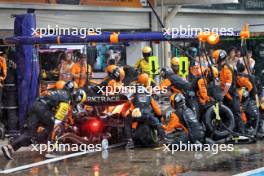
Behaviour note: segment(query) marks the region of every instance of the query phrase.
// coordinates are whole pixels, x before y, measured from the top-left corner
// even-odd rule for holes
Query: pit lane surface
[[[75,158],[66,159],[62,161],[41,166],[22,171],[16,172],[9,175],[37,175],[41,176],[52,175],[70,175],[75,176],[84,175],[88,176],[93,175],[97,176],[102,175],[124,176],[133,175],[140,175],[144,176],[153,175],[182,175],[187,176],[191,175],[200,176],[224,176],[236,174],[264,166],[264,142],[259,142],[256,144],[244,145],[236,146],[234,151],[230,152],[220,152],[217,154],[213,154],[209,152],[177,152],[173,154],[163,151],[163,149],[143,148],[134,150],[114,149],[107,152],[83,155]],[[2,153],[0,155],[0,168],[1,170],[13,168],[23,165],[45,160],[44,156],[40,155],[36,152],[30,152],[26,150],[15,154],[15,161],[8,161],[4,159]]]

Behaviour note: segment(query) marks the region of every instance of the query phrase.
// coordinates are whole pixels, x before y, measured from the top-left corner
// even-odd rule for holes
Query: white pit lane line
[[[49,159],[34,163],[20,166],[18,167],[13,168],[4,170],[0,170],[0,174],[9,174],[15,172],[20,171],[34,167],[35,167],[47,164],[52,163],[66,159],[75,157],[87,154],[98,153],[98,152],[102,152],[103,150],[101,151],[84,151],[70,154]],[[109,146],[108,149],[110,149],[114,148],[119,147],[125,144],[126,143],[117,143],[119,144],[114,144]]]
[[[259,168],[254,170],[252,170],[238,174],[232,176],[249,176],[255,174],[260,174],[262,171],[264,174],[264,167]]]

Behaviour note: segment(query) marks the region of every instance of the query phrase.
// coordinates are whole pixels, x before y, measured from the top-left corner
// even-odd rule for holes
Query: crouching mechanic
[[[143,91],[146,87],[150,86],[150,79],[148,74],[144,73],[143,73],[139,75],[137,83],[139,84],[137,85],[142,87],[141,88],[139,87],[134,95],[133,95],[130,106],[130,112],[131,112],[125,119],[125,132],[127,139],[127,143],[126,148],[129,149],[134,148],[134,143],[132,137],[132,122],[144,123],[157,130],[158,134],[160,138],[160,142],[164,141],[165,134],[164,130],[162,128],[158,118],[161,117],[162,114],[158,104],[151,96],[151,94],[149,94],[148,90]],[[138,90],[140,89],[141,91]]]
[[[187,106],[193,110],[196,114],[197,116],[199,113],[199,107],[197,99],[195,95],[195,93],[191,84],[186,80],[180,77],[173,72],[171,68],[162,68],[160,72],[160,75],[163,80],[162,81],[159,86],[161,88],[159,89],[166,88],[170,88],[171,92],[174,93],[182,93],[185,97]]]
[[[249,134],[253,134],[257,132],[257,128],[254,132],[253,128],[256,128],[258,125],[258,120],[260,116],[259,109],[258,109],[256,101],[257,89],[254,82],[254,78],[245,71],[246,69],[244,64],[240,61],[238,61],[237,66],[237,77],[236,82],[237,90],[240,100],[242,112],[242,118],[244,122],[245,123],[246,123],[247,131]]]
[[[50,91],[47,95],[37,98],[35,102],[34,102],[23,129],[22,134],[15,139],[11,141],[9,145],[4,146],[1,148],[5,157],[8,159],[13,159],[12,156],[13,152],[24,146],[28,146],[33,143],[42,142],[47,140],[53,129],[55,125],[61,123],[64,119],[68,112],[70,108],[70,104],[72,103],[73,98],[79,98],[79,95],[75,94],[80,92],[78,91],[74,92],[74,84],[72,81],[68,81],[62,90],[58,90]],[[42,126],[44,130],[38,133],[38,127]]]
[[[195,114],[191,109],[187,107],[185,101],[185,97],[181,93],[177,94],[173,94],[170,98],[171,107],[174,109],[170,112],[166,114],[165,118],[163,121],[163,128],[166,132],[166,138],[168,143],[176,144],[180,142],[185,143],[189,141],[193,143],[203,143],[205,140],[205,131],[202,125],[198,120]]]

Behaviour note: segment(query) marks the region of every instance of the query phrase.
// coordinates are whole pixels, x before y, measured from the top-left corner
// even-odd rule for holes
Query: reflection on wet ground
[[[91,176],[108,175],[118,176],[143,175],[141,176],[155,175],[159,176],[166,175],[181,175],[186,176],[190,175],[201,176],[223,176],[235,174],[264,166],[264,141],[256,144],[236,146],[235,151],[229,152],[221,152],[215,155],[209,152],[177,152],[173,154],[167,153],[160,149],[146,148],[126,151],[122,149],[117,149],[111,150],[107,153],[89,154],[81,157],[68,159],[57,163],[49,164],[23,171],[17,172],[11,175],[54,175]],[[23,152],[16,154],[16,160],[8,162],[1,155],[0,164],[1,169],[6,169],[16,167],[22,165],[44,160],[44,157],[32,152]]]

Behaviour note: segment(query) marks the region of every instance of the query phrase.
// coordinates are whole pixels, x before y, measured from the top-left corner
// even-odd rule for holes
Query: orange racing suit
[[[184,132],[188,133],[188,131],[180,121],[179,117],[174,113],[171,113],[170,115],[170,119],[168,123],[167,124],[163,124],[162,127],[166,132],[170,132],[172,131],[176,128],[180,128],[184,130]]]
[[[236,89],[236,73],[233,67],[225,63],[221,66],[220,73],[220,78],[222,91],[226,91],[226,86],[230,86],[229,87],[227,91],[228,92],[224,92],[224,104],[226,104],[232,111],[234,115],[236,123],[237,123],[237,131],[243,133],[245,132],[245,124],[242,118],[242,112],[240,106],[240,99]]]

